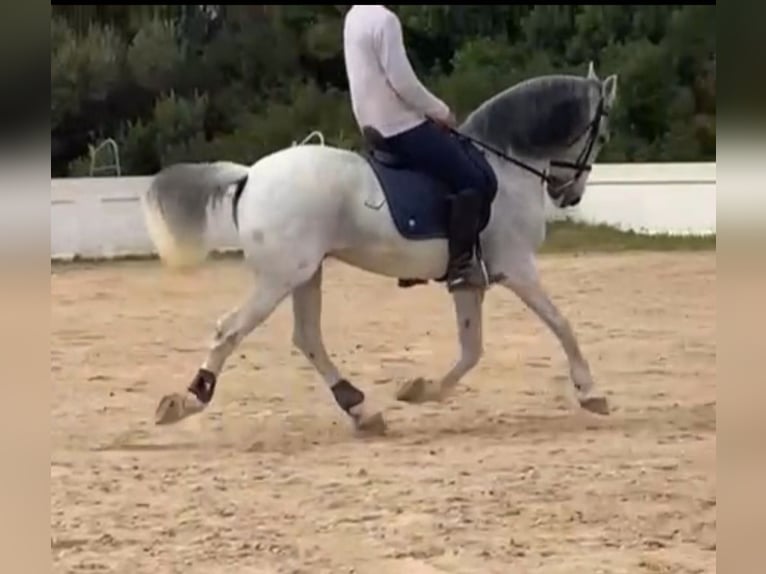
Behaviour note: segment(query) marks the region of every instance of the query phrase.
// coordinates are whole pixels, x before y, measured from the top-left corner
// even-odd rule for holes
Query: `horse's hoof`
[[[397,400],[416,404],[430,401],[439,400],[432,391],[432,383],[422,378],[419,378],[407,381],[398,389],[396,396]]]
[[[358,419],[354,419],[354,425],[357,432],[366,435],[380,436],[385,434],[387,427],[385,420],[382,414],[379,412],[365,418]]]
[[[162,397],[155,412],[155,425],[166,425],[176,423],[186,418],[203,410],[205,406],[189,393],[173,393]]]
[[[604,397],[590,397],[579,401],[582,408],[596,414],[605,415],[609,415],[610,411],[607,399]]]

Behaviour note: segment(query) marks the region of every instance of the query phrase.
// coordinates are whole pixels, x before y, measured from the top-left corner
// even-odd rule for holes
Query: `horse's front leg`
[[[559,311],[541,285],[534,264],[528,265],[515,265],[507,270],[501,284],[512,291],[546,324],[559,340],[568,358],[571,379],[573,383],[579,404],[584,408],[592,412],[606,415],[609,411],[607,399],[596,389],[587,360],[583,355],[570,323]]]
[[[397,393],[397,398],[402,401],[414,403],[420,403],[428,401],[441,401],[451,393],[463,377],[478,364],[483,352],[482,333],[482,306],[484,295],[484,290],[469,290],[467,291],[456,291],[453,295],[455,307],[460,346],[460,358],[447,374],[437,383],[427,381],[421,378],[409,381],[402,386]]]

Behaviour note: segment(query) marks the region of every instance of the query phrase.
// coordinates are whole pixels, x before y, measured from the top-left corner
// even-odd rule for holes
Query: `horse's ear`
[[[595,67],[593,61],[590,61],[589,64],[588,68],[587,77],[589,79],[598,80],[598,78],[595,72]]]
[[[618,76],[615,74],[611,74],[602,84],[602,95],[607,107],[611,107],[611,106],[616,98],[617,92]]]

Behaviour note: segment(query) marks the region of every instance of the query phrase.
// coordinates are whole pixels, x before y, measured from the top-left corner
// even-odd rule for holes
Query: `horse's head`
[[[588,90],[590,107],[590,120],[584,130],[576,136],[575,140],[551,160],[546,186],[548,195],[557,206],[562,208],[576,206],[581,201],[591,169],[601,149],[610,140],[609,114],[616,98],[617,88],[617,75],[611,75],[602,81],[597,76],[591,61],[586,78],[592,88]]]
[[[527,79],[492,97],[471,113],[462,126],[463,133],[484,145],[490,146],[507,160],[543,178],[552,202],[561,208],[576,205],[581,201],[591,168],[602,147],[610,139],[608,117],[616,98],[617,76],[613,75],[602,81],[596,75],[591,62],[586,77],[558,74],[553,74]]]

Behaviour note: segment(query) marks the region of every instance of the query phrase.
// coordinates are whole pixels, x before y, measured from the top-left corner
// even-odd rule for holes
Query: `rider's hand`
[[[457,126],[457,121],[455,116],[452,111],[449,111],[447,115],[443,117],[436,118],[432,118],[433,121],[446,130],[451,129],[449,128],[455,129]]]

